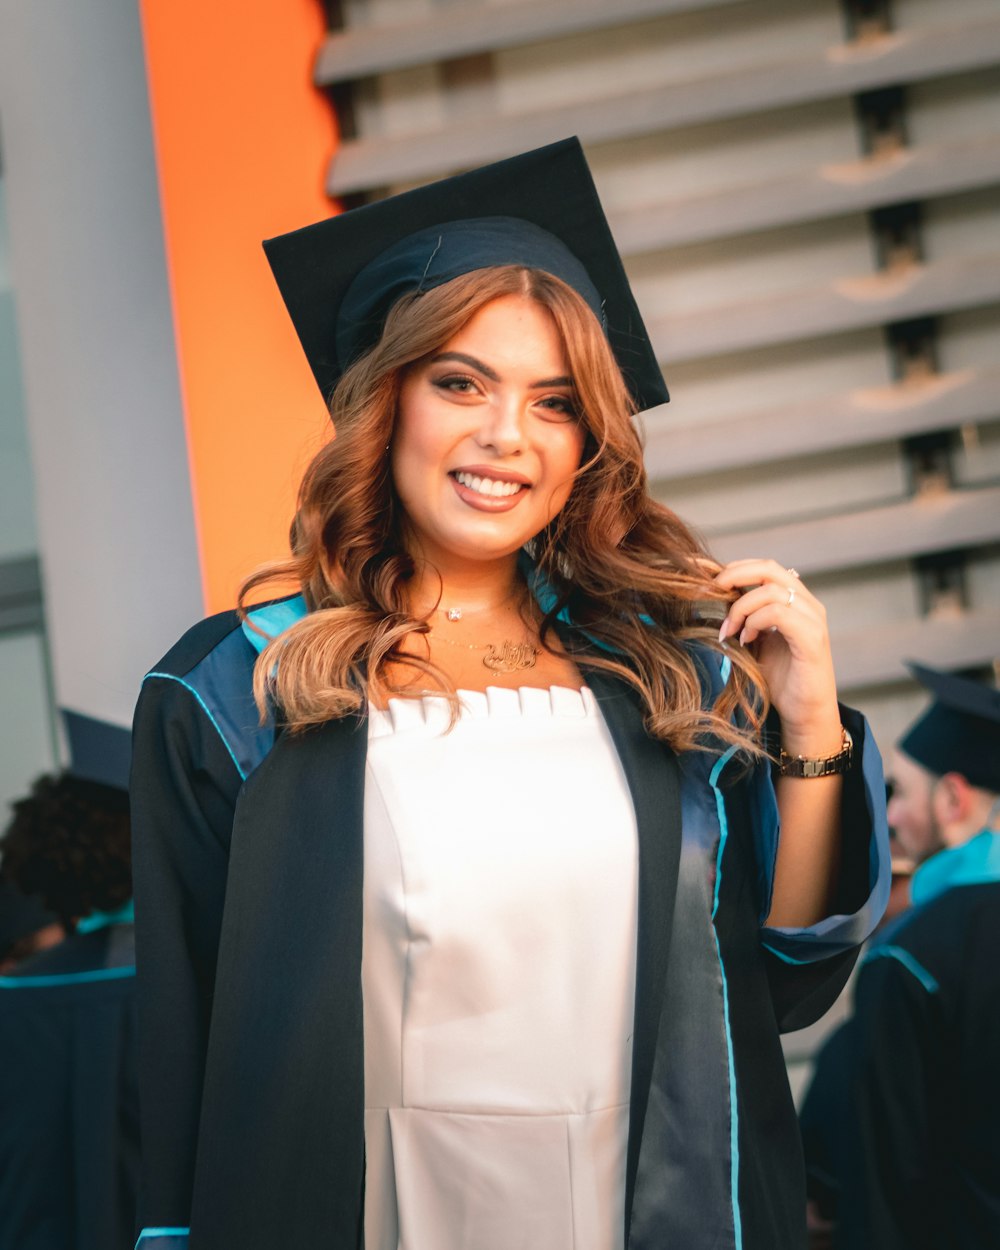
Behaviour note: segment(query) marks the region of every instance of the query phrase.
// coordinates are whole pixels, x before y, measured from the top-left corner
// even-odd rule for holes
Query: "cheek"
[[[585,431],[580,426],[572,426],[563,430],[556,446],[551,449],[550,462],[553,468],[553,477],[560,482],[570,480],[581,464],[586,437]]]
[[[408,487],[417,484],[425,477],[431,466],[437,462],[432,431],[428,429],[427,423],[401,417],[397,422],[390,447],[390,460],[393,480],[399,495],[405,495]]]
[[[954,805],[951,801],[951,795],[944,786],[938,785],[932,793],[930,801],[930,814],[932,823],[939,827],[950,822],[956,815]]]

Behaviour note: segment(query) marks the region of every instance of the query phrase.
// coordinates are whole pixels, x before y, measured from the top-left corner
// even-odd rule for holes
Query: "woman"
[[[804,1237],[800,1150],[777,1033],[813,1020],[834,998],[885,898],[879,767],[860,717],[837,709],[823,610],[792,572],[763,559],[718,568],[677,518],[648,498],[631,412],[666,395],[577,144],[565,143],[322,223],[269,245],[273,269],[332,412],[336,433],[304,478],[290,560],[247,580],[243,598],[277,576],[297,580],[302,595],[203,623],[181,641],[147,680],[136,720],[136,858],[144,1059],[145,1245],[226,1248],[311,1245],[385,1247],[793,1247]],[[776,802],[762,732],[769,698],[782,751]]]

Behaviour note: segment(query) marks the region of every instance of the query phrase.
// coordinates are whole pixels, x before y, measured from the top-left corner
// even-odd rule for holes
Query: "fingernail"
[[[727,616],[723,621],[719,631],[719,643],[723,642],[726,638],[729,626],[729,620]]]
[[[749,631],[745,628],[740,632],[739,639],[739,643],[744,646],[747,633]]]

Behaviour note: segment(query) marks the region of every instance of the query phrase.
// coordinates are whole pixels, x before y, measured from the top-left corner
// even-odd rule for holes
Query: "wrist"
[[[819,755],[807,754],[803,752],[791,753],[783,746],[779,755],[779,772],[782,777],[817,778],[843,774],[850,770],[853,759],[853,740],[848,730],[841,725],[839,743],[837,748]]]
[[[811,757],[824,757],[835,753],[841,749],[843,738],[843,729],[838,711],[818,721],[800,724],[781,721],[781,749],[789,755]]]

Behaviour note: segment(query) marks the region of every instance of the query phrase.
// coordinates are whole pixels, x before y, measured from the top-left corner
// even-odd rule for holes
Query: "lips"
[[[487,469],[477,466],[450,471],[449,475],[460,499],[468,505],[478,510],[492,512],[505,511],[516,506],[528,493],[531,483],[522,475],[503,470]]]

